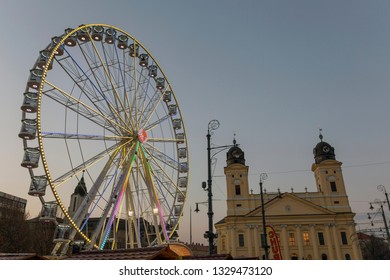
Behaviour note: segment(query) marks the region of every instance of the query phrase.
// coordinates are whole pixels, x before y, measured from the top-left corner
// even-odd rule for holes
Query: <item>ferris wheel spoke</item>
[[[148,147],[148,153],[153,159],[157,159],[162,163],[167,165],[173,169],[179,171],[179,168],[180,162],[174,159],[168,155],[162,152],[154,146],[151,145],[147,143],[144,144]]]
[[[115,118],[117,122],[121,122],[123,126],[127,124],[120,115],[119,115],[115,106],[112,102],[112,100],[109,100],[106,94],[104,94],[98,79],[97,80],[96,73],[97,66],[92,66],[88,60],[84,49],[80,46],[81,53],[82,53],[86,62],[90,72],[95,81],[95,82],[89,77],[91,76],[87,74],[86,70],[83,70],[79,63],[78,64],[66,49],[65,50],[71,59],[73,60],[77,67],[82,73],[82,77],[86,78],[81,80],[84,86],[78,86],[83,89],[85,88],[86,85],[91,85],[93,90],[99,95],[95,95],[94,98],[100,101],[100,102],[104,100],[110,112],[110,115]],[[87,91],[83,90],[83,92],[87,93]],[[93,104],[93,100],[92,101]]]
[[[142,150],[141,156],[143,163],[145,178],[147,182],[147,187],[149,195],[151,202],[153,201],[153,213],[156,215],[153,215],[153,219],[155,227],[156,235],[158,241],[161,242],[161,237],[160,233],[157,219],[157,215],[158,215],[165,240],[169,242],[169,238],[166,231],[165,221],[163,215],[163,213],[159,199],[158,193],[153,181],[152,170],[150,164],[146,156],[145,150],[144,149],[142,144],[141,146],[141,152]],[[157,209],[157,211],[154,210],[155,209]]]
[[[96,155],[69,171],[57,178],[53,180],[52,181],[53,185],[53,189],[57,189],[59,186],[72,177],[80,173],[84,170],[91,167],[91,166],[95,164],[105,157],[109,155],[110,155],[110,153],[115,151],[125,145],[125,143],[121,143],[114,145]]]
[[[174,179],[169,175],[167,173],[161,164],[161,162],[157,161],[145,147],[146,152],[150,155],[151,160],[149,161],[151,165],[156,167],[152,169],[156,180],[160,182],[167,193],[168,194],[169,194],[171,199],[176,197],[176,193],[181,193],[182,195],[186,195],[180,189]]]
[[[131,65],[129,65],[129,69],[127,71],[126,67],[126,63],[123,65],[120,63],[118,63],[118,68],[117,72],[119,73],[120,79],[117,79],[122,81],[123,87],[123,104],[124,104],[123,108],[126,112],[126,120],[134,131],[136,130],[136,123],[135,118],[133,118],[131,110],[131,103],[129,97],[129,95],[131,91],[131,85],[128,89],[127,87],[126,78],[128,75],[126,75],[127,72],[131,72]],[[118,51],[119,50],[115,49],[115,54],[118,61],[119,61],[119,56]],[[126,59],[127,56],[124,51],[122,61],[126,62]]]
[[[150,143],[179,143],[183,142],[183,139],[177,138],[151,138],[153,137],[149,138],[148,136],[147,141]]]
[[[90,190],[85,197],[72,218],[77,228],[81,228],[80,227],[84,219],[85,220],[84,224],[88,223],[89,216],[87,216],[89,207],[93,202],[99,191],[110,169],[112,169],[114,165],[113,164],[116,157],[120,149],[116,149],[110,156],[110,157],[100,173],[97,177],[92,186]],[[71,234],[71,239],[73,239],[77,232],[74,228]],[[87,219],[84,218],[87,217]]]
[[[92,39],[91,35],[88,31],[88,36],[89,36],[94,50],[100,63],[100,67],[103,69],[104,73],[108,80],[111,87],[111,89],[115,97],[114,99],[116,104],[116,111],[121,110],[119,109],[120,107],[123,111],[125,115],[125,119],[129,119],[129,117],[127,114],[127,110],[126,110],[121,98],[118,93],[111,76],[108,69],[101,56],[97,48],[95,43]],[[98,80],[96,77],[94,79]],[[119,61],[119,56],[118,59]],[[120,63],[119,66],[120,68]],[[123,121],[126,123],[124,120]]]
[[[126,123],[128,123],[132,130],[135,130],[134,118],[132,118],[130,108],[131,104],[128,92],[131,91],[131,84],[129,89],[126,82],[127,72],[132,71],[130,65],[126,70],[126,63],[121,63],[119,57],[118,51],[116,48],[112,48],[111,54],[106,47],[102,44],[104,59],[106,62],[106,72],[109,74],[102,74],[101,76],[106,78],[111,76],[111,80],[115,80],[115,88],[119,89],[123,88],[123,101],[121,101],[121,107],[117,106],[118,113],[122,113],[125,117]],[[122,100],[117,90],[115,90],[119,100]],[[123,57],[122,61],[126,61],[125,53],[123,51]],[[115,72],[119,73],[114,77]],[[107,84],[107,91],[109,87]],[[116,39],[114,39],[115,44]]]
[[[41,132],[42,138],[64,139],[68,139],[87,140],[93,140],[114,141],[122,141],[124,140],[129,141],[133,140],[133,138],[129,136],[103,135],[95,135],[70,133],[52,132]]]
[[[94,107],[102,114],[109,114],[110,110],[107,100],[105,99],[105,95],[100,95],[97,91],[95,86],[94,88],[90,82],[89,84],[90,78],[89,76],[93,74],[92,73],[88,75],[87,73],[83,72],[80,73],[80,68],[74,59],[69,55],[70,60],[65,58],[58,59],[56,58],[57,61],[66,74],[69,76],[74,83]]]
[[[136,119],[136,123],[138,124],[138,127],[142,127],[141,120],[143,116],[145,108],[145,103],[149,96],[150,78],[150,77],[146,75],[146,72],[145,67],[141,67],[141,69],[139,72],[139,77],[137,83],[138,87],[137,88],[137,93],[138,97],[137,98],[138,100],[136,105],[138,108],[137,112],[138,111]]]
[[[156,127],[160,125],[165,121],[171,118],[171,116],[170,115],[166,115],[162,117],[154,122],[150,124],[144,128],[145,131],[149,131]]]
[[[131,178],[132,180],[132,187],[128,195],[131,197],[132,204],[135,204],[136,206],[131,205],[129,209],[130,216],[133,221],[133,225],[138,237],[136,238],[140,238],[143,229],[147,240],[147,244],[152,245],[152,244],[161,242],[161,236],[158,223],[160,213],[157,209],[155,193],[153,191],[153,182],[149,179],[152,178],[148,174],[148,169],[143,158],[138,157],[137,167],[133,169]],[[137,246],[140,246],[141,239],[136,239]]]
[[[136,157],[136,152],[138,149],[139,142],[137,142],[137,144],[133,153],[129,160],[125,166],[126,166],[124,169],[116,186],[112,193],[112,197],[113,205],[112,211],[108,221],[108,224],[105,231],[102,242],[100,245],[100,249],[103,249],[106,242],[112,226],[113,224],[114,218],[116,217],[118,210],[119,207],[122,203],[123,197],[126,190],[127,185],[128,187],[128,182],[132,167]]]
[[[140,230],[138,227],[138,223],[136,221],[135,217],[136,213],[135,208],[136,203],[133,198],[131,194],[131,189],[135,189],[135,187],[132,187],[131,181],[135,178],[133,176],[130,179],[128,183],[129,185],[125,194],[126,204],[127,207],[126,212],[130,220],[128,224],[131,228],[129,232],[128,236],[126,236],[126,242],[129,242],[131,248],[134,248],[135,240],[138,248],[140,248],[141,247]],[[135,237],[134,239],[134,237],[132,228],[133,229],[134,229]]]
[[[56,92],[60,93],[59,95],[49,94],[46,91],[45,95],[70,109],[80,115],[85,117],[87,119],[92,120],[96,120],[95,123],[97,123],[104,127],[104,123],[110,123],[112,127],[121,129],[124,131],[128,131],[127,128],[122,126],[115,122],[115,120],[111,119],[106,116],[95,110],[91,107],[84,103],[79,100],[53,84],[46,80],[45,83],[52,87]],[[97,120],[103,120],[106,122],[100,122]],[[74,101],[71,104],[70,101]]]
[[[156,91],[152,97],[149,101],[149,102],[143,109],[140,114],[140,118],[139,123],[140,123],[140,127],[144,127],[146,123],[148,123],[150,119],[155,112],[161,102],[163,98],[163,96],[160,92]]]

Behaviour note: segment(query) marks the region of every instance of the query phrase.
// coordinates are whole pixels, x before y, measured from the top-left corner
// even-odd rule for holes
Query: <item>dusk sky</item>
[[[178,100],[187,132],[190,161],[190,180],[186,206],[179,232],[182,241],[189,241],[190,205],[194,211],[195,203],[207,201],[207,193],[202,190],[201,183],[207,180],[207,163],[206,138],[208,121],[217,119],[221,124],[212,137],[212,143],[218,146],[232,144],[234,136],[244,151],[250,174],[250,185],[255,193],[259,193],[259,174],[265,172],[269,175],[263,186],[269,191],[290,192],[292,187],[295,192],[316,191],[314,176],[310,169],[314,161],[312,151],[317,143],[320,127],[325,140],[335,148],[336,159],[343,162],[343,173],[352,210],[357,214],[358,230],[370,228],[366,219],[370,202],[377,198],[384,199],[384,194],[377,190],[377,185],[384,185],[390,193],[390,1],[342,0],[294,0],[188,1],[184,0],[100,1],[42,1],[2,0],[0,12],[0,78],[2,87],[1,118],[2,139],[0,169],[0,191],[28,199],[27,210],[32,218],[39,214],[40,200],[27,194],[30,181],[28,170],[20,166],[23,155],[22,139],[18,138],[22,113],[20,109],[29,72],[42,49],[46,47],[52,37],[63,33],[66,28],[88,23],[105,23],[121,28],[136,38],[149,50],[166,74]],[[226,194],[223,168],[226,164],[226,151],[217,154],[213,180],[215,223],[226,215]],[[207,229],[207,207],[201,205],[199,213],[192,213],[193,241],[206,244],[203,234]]]

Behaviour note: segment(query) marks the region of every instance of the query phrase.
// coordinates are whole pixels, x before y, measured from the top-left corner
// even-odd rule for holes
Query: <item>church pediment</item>
[[[336,214],[329,210],[315,204],[309,201],[289,193],[285,193],[280,196],[273,199],[265,203],[265,209],[266,215],[329,215]],[[261,207],[258,207],[246,215],[247,217],[256,216],[261,216]]]

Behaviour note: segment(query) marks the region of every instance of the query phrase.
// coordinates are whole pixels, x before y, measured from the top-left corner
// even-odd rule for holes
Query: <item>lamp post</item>
[[[389,211],[390,211],[390,204],[388,194],[385,187],[383,185],[379,185],[378,184],[377,189],[385,194],[386,199]]]
[[[382,216],[385,229],[387,237],[388,245],[390,249],[390,234],[388,226],[386,219],[386,218],[383,207],[384,202],[378,199],[376,199],[375,198],[374,203],[380,205],[380,208]],[[372,203],[370,203],[370,210],[374,210]]]
[[[208,124],[207,142],[208,174],[207,184],[208,200],[208,232],[207,230],[204,236],[208,238],[209,244],[209,254],[212,255],[214,254],[214,238],[217,236],[214,234],[213,227],[213,218],[212,195],[213,197],[212,191],[211,156],[211,132],[219,128],[220,124],[218,120],[211,120]],[[202,186],[206,191],[204,182],[203,181]]]
[[[212,190],[212,171],[211,167],[212,163],[212,157],[223,150],[231,147],[234,145],[216,146],[211,148],[211,132],[219,128],[220,124],[218,120],[211,120],[208,124],[208,131],[206,136],[207,138],[207,165],[208,171],[207,184],[206,186],[206,182],[202,182],[202,188],[208,192],[208,214],[207,212],[208,218],[208,231],[205,232],[205,238],[208,238],[209,244],[209,254],[211,255],[215,254],[214,239],[218,236],[214,233],[213,226],[213,214],[212,195],[213,197]],[[220,149],[212,156],[210,151],[215,149]]]
[[[263,186],[263,181],[267,179],[267,177],[268,177],[266,173],[261,173],[260,176],[260,195],[261,201],[262,217],[263,235],[262,233],[263,238],[262,247],[264,248],[265,252],[265,259],[268,260],[269,258],[268,246],[267,241],[266,224],[265,215],[264,202],[263,191],[262,184]]]

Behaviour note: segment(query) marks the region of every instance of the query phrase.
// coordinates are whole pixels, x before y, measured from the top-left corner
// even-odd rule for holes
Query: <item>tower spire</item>
[[[322,128],[319,128],[319,136],[321,143],[323,139],[322,131]]]

